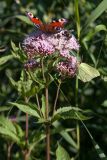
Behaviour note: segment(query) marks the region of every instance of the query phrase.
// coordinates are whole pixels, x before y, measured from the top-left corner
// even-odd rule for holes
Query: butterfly
[[[79,79],[84,82],[88,82],[92,80],[92,79],[97,77],[101,75],[100,74],[98,70],[85,63],[81,63],[78,68],[78,72],[77,75],[78,79]]]
[[[31,21],[32,23],[33,21],[33,23],[36,27],[37,28],[40,30],[44,32],[51,33],[56,33],[60,31],[64,28],[64,25],[68,22],[67,19],[63,18],[62,18],[58,20],[54,20],[50,23],[46,24],[42,23],[42,21],[38,18],[34,16],[31,12],[26,12],[26,14]]]

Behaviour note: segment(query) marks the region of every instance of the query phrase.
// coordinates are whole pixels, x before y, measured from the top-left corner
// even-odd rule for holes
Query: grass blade
[[[85,28],[87,28],[87,26],[98,18],[107,8],[107,0],[103,0],[97,7],[95,10],[94,8],[94,10],[89,17],[90,18],[86,21]]]

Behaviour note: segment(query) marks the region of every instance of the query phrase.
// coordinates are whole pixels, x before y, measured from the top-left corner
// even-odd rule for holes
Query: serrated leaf
[[[0,126],[0,134],[1,134],[8,137],[10,139],[11,139],[16,142],[19,143],[20,140],[13,132],[9,131],[10,130]]]
[[[16,129],[12,122],[7,118],[6,118],[2,116],[0,118],[0,125],[4,127],[5,128],[6,128],[15,133],[16,133]]]
[[[78,79],[79,79],[84,82],[88,82],[92,80],[92,79],[97,77],[101,75],[100,74],[98,70],[93,67],[92,67],[89,65],[85,63],[81,63],[78,68],[78,72],[77,75]]]
[[[58,147],[56,151],[56,160],[70,160],[70,157],[67,151],[60,145],[58,145]]]
[[[82,110],[78,108],[73,107],[69,106],[71,107],[65,107],[58,109],[55,113],[53,119],[52,117],[52,122],[53,122],[60,119],[75,119],[80,120],[79,118],[78,117],[79,116],[81,119],[82,120],[86,120],[92,118],[83,114],[86,113]],[[77,116],[77,113],[79,115]]]
[[[37,118],[40,118],[40,116],[37,111],[35,107],[35,110],[32,106],[32,109],[31,106],[23,104],[15,103],[9,103],[15,106],[21,110],[22,112],[27,113],[30,115],[31,115]]]
[[[8,56],[4,56],[0,58],[0,65],[6,64],[5,63],[13,58],[13,55],[6,55]]]
[[[12,121],[2,116],[0,118],[0,134],[4,135],[18,143],[20,142],[20,139],[18,133],[17,135],[17,131],[15,126],[12,122]]]

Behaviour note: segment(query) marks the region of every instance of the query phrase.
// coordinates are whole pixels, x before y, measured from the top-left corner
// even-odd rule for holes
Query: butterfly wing
[[[63,28],[66,23],[68,22],[67,19],[62,18],[60,19],[55,21],[54,19],[50,24],[52,27],[59,27]]]
[[[84,82],[88,82],[92,80],[94,78],[98,76],[100,76],[100,74],[97,69],[96,69],[85,63],[82,63],[79,65],[77,77],[82,81]]]
[[[37,28],[45,32],[50,32],[54,33],[62,29],[67,22],[68,22],[67,19],[62,18],[56,21],[55,20],[48,24],[43,24],[41,20],[39,18],[35,17],[34,17],[33,13],[29,12],[26,12],[26,14],[28,17],[33,23]]]
[[[62,18],[60,19],[55,21],[54,19],[49,25],[48,23],[48,30],[58,31],[62,29],[67,22],[68,22],[67,19]]]
[[[34,17],[33,13],[29,12],[26,12],[26,14],[28,17],[33,23],[37,28],[41,28],[39,27],[44,24],[42,22],[39,18],[35,17]]]

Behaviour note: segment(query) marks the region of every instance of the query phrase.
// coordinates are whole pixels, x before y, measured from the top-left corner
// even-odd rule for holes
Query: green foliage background
[[[11,41],[13,41],[17,46],[24,41],[23,40],[26,35],[34,30],[33,26],[25,15],[25,11],[29,11],[34,13],[38,17],[45,22],[49,22],[53,18],[57,19],[63,17],[69,19],[68,29],[72,30],[74,35],[79,38],[80,48],[80,52],[79,54],[83,62],[87,63],[96,68],[100,71],[101,76],[95,79],[88,83],[84,83],[79,80],[78,89],[78,94],[76,91],[76,82],[75,78],[73,79],[67,80],[67,82],[62,85],[61,89],[68,99],[66,102],[62,94],[61,93],[58,102],[59,106],[69,105],[68,101],[74,106],[78,101],[78,107],[82,109],[89,109],[93,111],[93,118],[84,122],[90,131],[95,140],[99,145],[107,156],[107,27],[107,1],[97,0],[94,1],[90,0],[81,0],[77,1],[67,0],[37,0],[33,1],[29,0],[1,0],[0,3],[0,114],[9,117],[17,117],[17,120],[24,130],[25,126],[24,127],[25,118],[23,113],[15,108],[11,108],[8,106],[8,102],[13,101],[17,101],[20,97],[15,89],[10,82],[9,77],[13,77],[17,81],[19,80],[21,71],[23,68],[23,64],[16,59],[11,56],[7,57],[8,55],[12,55]],[[81,122],[79,122],[80,128],[80,159],[83,160],[87,158],[91,160],[98,159],[96,152],[94,149],[92,142],[89,136]],[[7,146],[10,141],[6,140],[1,134],[0,139],[0,160],[6,160]],[[66,149],[69,153],[71,157],[75,156],[76,152],[72,146],[68,145],[67,141],[63,139],[61,143]],[[68,128],[74,128],[76,121],[70,120],[62,121],[63,127]],[[53,102],[53,97],[55,97],[56,90],[56,86],[53,84],[49,91],[50,93],[50,107]],[[17,145],[12,148],[13,159],[18,159],[18,151],[21,151]],[[42,152],[44,145],[39,146],[39,151],[36,147],[34,154],[32,155],[39,157]],[[30,119],[30,132],[38,127],[34,124],[32,119]],[[70,131],[70,133],[75,140],[76,138],[75,128],[74,131]],[[60,140],[56,133],[52,142],[54,144],[55,139]],[[78,6],[79,8],[79,15],[78,12]],[[52,150],[55,150],[54,146]]]

